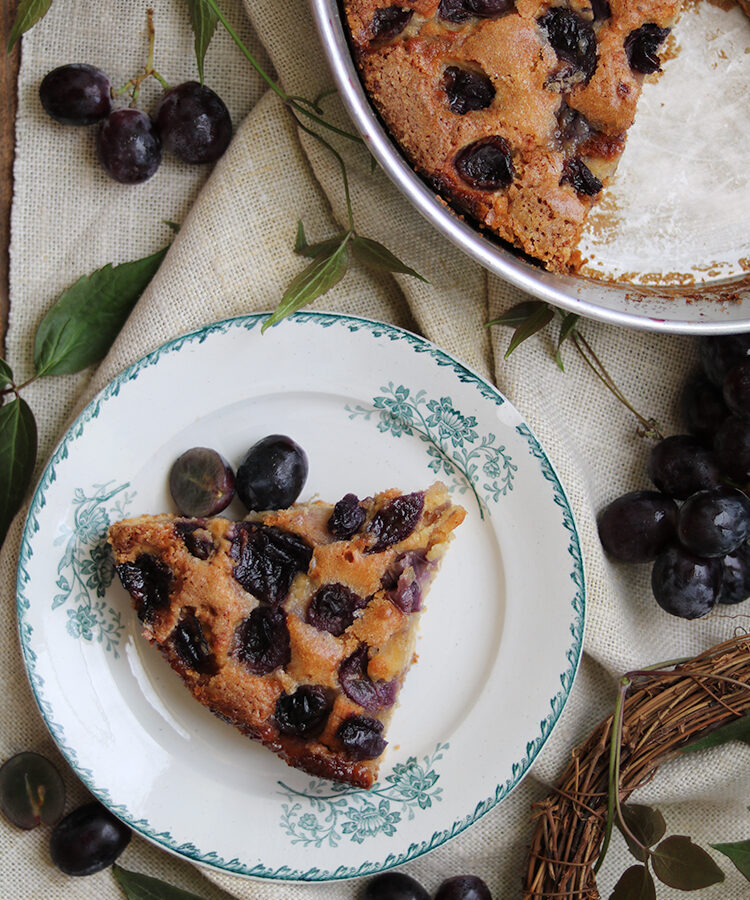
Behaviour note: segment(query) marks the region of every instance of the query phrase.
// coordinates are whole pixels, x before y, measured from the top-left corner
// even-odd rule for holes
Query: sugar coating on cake
[[[343,0],[351,41],[364,84],[390,132],[420,173],[427,177],[440,194],[495,234],[556,271],[568,271],[580,262],[576,250],[587,215],[613,176],[631,126],[644,79],[660,69],[659,51],[679,11],[680,0],[573,0],[552,3],[529,0],[407,0],[395,6],[386,0]]]
[[[446,487],[438,482],[426,490],[405,494],[392,489],[362,500],[349,493],[334,505],[318,501],[254,515],[239,523],[222,518],[191,519],[167,515],[143,516],[114,523],[108,531],[120,580],[131,595],[146,639],[157,646],[197,700],[247,735],[262,742],[290,764],[314,774],[368,789],[374,783],[386,743],[385,735],[403,679],[413,659],[417,627],[425,597],[454,531],[466,515],[462,507],[452,503]]]

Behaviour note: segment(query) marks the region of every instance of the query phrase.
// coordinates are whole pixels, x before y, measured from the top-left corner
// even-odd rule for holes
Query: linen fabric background
[[[71,417],[115,374],[171,337],[230,315],[275,308],[285,286],[304,264],[292,251],[297,219],[303,219],[310,241],[328,237],[346,221],[339,167],[325,149],[297,131],[290,117],[220,27],[206,59],[206,80],[227,102],[236,126],[235,139],[212,173],[182,165],[168,155],[154,178],[137,188],[115,184],[97,164],[92,130],[66,128],[45,117],[38,100],[38,83],[52,67],[78,61],[99,65],[120,85],[140,69],[146,56],[145,0],[55,0],[47,17],[24,38],[20,76],[11,255],[11,306],[6,356],[20,382],[31,375],[34,328],[61,290],[82,274],[155,251],[172,237],[163,220],[183,223],[166,259],[105,360],[96,371],[40,380],[24,391],[40,426],[39,473]],[[575,747],[613,706],[617,675],[631,668],[697,652],[732,634],[740,620],[716,617],[689,623],[664,614],[650,597],[647,566],[615,567],[604,559],[596,536],[595,511],[622,492],[647,486],[645,466],[650,444],[636,434],[634,420],[603,388],[569,347],[564,375],[554,364],[552,336],[540,334],[504,360],[509,330],[485,327],[486,322],[522,299],[521,293],[486,273],[437,234],[413,210],[379,170],[372,175],[365,150],[341,143],[351,175],[355,222],[361,233],[384,242],[431,282],[373,274],[354,265],[343,281],[314,307],[365,315],[418,331],[495,382],[529,421],[559,472],[576,514],[586,560],[588,621],[584,657],[568,706],[530,775],[512,795],[456,839],[404,868],[434,891],[443,878],[468,871],[484,877],[497,900],[519,896],[533,801],[542,798]],[[750,746],[732,745],[669,763],[636,799],[661,807],[671,833],[691,835],[699,844],[750,839]],[[680,386],[698,359],[695,339],[648,335],[586,321],[581,327],[629,398],[671,434],[681,431],[676,409]],[[287,91],[311,97],[333,84],[305,1],[223,0],[222,7],[243,40],[280,79]],[[22,520],[19,515],[0,556],[3,615],[0,621],[0,760],[27,748],[49,755],[67,775],[70,808],[87,797],[51,742],[27,684],[16,636],[15,575]],[[0,893],[6,900],[123,897],[109,870],[78,880],[60,874],[49,861],[47,828],[21,832],[0,819]],[[123,865],[167,880],[211,900],[229,896],[262,900],[342,900],[359,894],[362,884],[276,885],[199,869],[135,836],[120,861]],[[179,0],[162,0],[155,5],[156,66],[171,84],[196,76],[187,6]],[[617,837],[598,882],[604,898],[631,860]],[[730,863],[717,855],[728,879],[700,896],[738,900],[750,891]],[[156,101],[156,85],[143,89],[143,106]],[[327,106],[346,124],[336,97]],[[659,898],[682,896],[659,884]]]

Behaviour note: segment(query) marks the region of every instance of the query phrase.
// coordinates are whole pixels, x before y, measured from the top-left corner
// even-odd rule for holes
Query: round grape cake
[[[342,0],[354,52],[366,89],[389,130],[419,172],[455,207],[553,271],[573,271],[582,263],[577,248],[586,217],[615,173],[645,77],[661,69],[659,53],[680,10],[680,0],[436,0]],[[750,13],[750,0],[740,0],[744,10]]]
[[[146,639],[156,645],[196,698],[218,716],[265,745],[291,765],[317,775],[366,788],[373,786],[386,744],[385,735],[401,685],[412,662],[418,622],[425,597],[455,529],[464,519],[465,509],[452,503],[446,487],[438,482],[426,490],[405,494],[392,489],[361,500],[349,493],[334,505],[318,501],[251,515],[238,523],[221,517],[191,518],[168,515],[143,516],[114,523],[108,531],[120,580],[133,599]]]

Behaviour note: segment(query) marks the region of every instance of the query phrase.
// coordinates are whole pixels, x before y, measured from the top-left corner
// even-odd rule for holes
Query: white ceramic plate
[[[33,691],[49,729],[73,768],[95,795],[138,832],[169,850],[228,872],[279,880],[329,881],[377,872],[416,857],[452,838],[494,806],[519,783],[551,732],[571,689],[582,646],[585,604],[583,566],[578,536],[565,493],[542,448],[516,411],[491,385],[430,343],[392,326],[338,314],[297,314],[261,336],[262,315],[236,318],[172,341],[126,370],[92,401],[59,444],[36,489],[24,534],[18,580],[18,613],[22,648]],[[236,464],[254,441],[273,432],[290,433],[308,452],[311,472],[300,499],[337,499],[349,491],[365,496],[385,488],[419,489],[440,477],[468,511],[428,598],[417,648],[420,660],[408,675],[390,730],[390,745],[379,782],[369,793],[338,786],[295,770],[212,715],[192,698],[158,652],[143,640],[128,597],[114,576],[104,540],[107,523],[123,516],[170,510],[165,478],[173,458],[192,445],[212,445]]]

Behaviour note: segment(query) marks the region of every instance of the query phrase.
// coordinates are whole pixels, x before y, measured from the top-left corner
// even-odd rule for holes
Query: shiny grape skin
[[[42,105],[46,112],[60,124],[73,126],[87,126],[103,120],[110,114],[112,107],[110,79],[99,68],[86,64],[70,64],[56,68],[47,74],[40,85],[39,94]]]
[[[719,485],[721,478],[718,462],[713,452],[692,435],[673,435],[658,442],[652,449],[648,464],[648,475],[659,491],[676,499],[685,499],[697,491]]]
[[[690,551],[702,557],[722,557],[735,551],[750,535],[750,500],[741,490],[723,485],[712,489],[699,491],[689,497],[681,507],[678,517],[677,532],[680,542]]]
[[[194,81],[189,81],[170,89],[162,98],[157,108],[155,118],[164,146],[183,161],[192,164],[213,163],[223,155],[232,137],[232,123],[228,109],[219,96],[211,89]]]
[[[718,336],[704,336],[700,338],[699,347],[702,368],[710,381],[718,387],[722,385],[724,378],[732,367],[750,355],[750,333],[743,333]]]
[[[750,422],[735,415],[730,415],[721,425],[714,438],[714,451],[723,473],[738,482],[744,482],[750,479]]]
[[[362,896],[362,900],[430,900],[430,896],[421,884],[409,875],[399,872],[386,872],[376,876],[368,881]]]
[[[97,137],[97,151],[100,162],[109,175],[118,182],[131,185],[141,183],[151,178],[158,168],[161,161],[161,141],[150,118],[144,113],[135,109],[126,108],[115,110],[101,125]]]
[[[730,369],[723,382],[722,391],[724,401],[731,412],[743,419],[750,419],[750,358],[739,363]]]
[[[0,768],[0,810],[11,823],[22,829],[31,829],[42,823],[48,825],[54,825],[63,815],[66,794],[63,781],[57,769],[46,757],[31,751],[19,752],[6,760]]]
[[[601,543],[608,554],[619,561],[632,563],[647,562],[654,559],[674,539],[678,510],[673,499],[655,491],[634,491],[617,498],[601,511],[598,517],[598,526]]]
[[[704,616],[712,610],[716,603],[721,589],[722,571],[722,560],[700,558],[678,545],[673,545],[661,553],[655,561],[651,579],[652,591],[659,606],[670,614],[683,618],[692,619]]]
[[[169,490],[175,504],[182,515],[196,518],[216,515],[227,507],[233,498],[235,490],[235,476],[227,460],[215,450],[203,447],[193,447],[181,454],[172,465],[169,475]]]
[[[296,501],[306,481],[309,467],[306,453],[296,442],[286,435],[273,434],[261,439],[249,449],[236,472],[236,488],[238,496],[248,509],[257,511],[287,508]]]
[[[695,436],[707,441],[713,441],[715,433],[729,414],[720,389],[710,381],[703,372],[696,372],[686,383],[681,394],[680,403],[681,414],[687,431]]]
[[[718,599],[719,603],[730,605],[742,602],[750,597],[750,546],[743,544],[734,553],[726,555],[722,561],[723,572],[721,589]]]
[[[97,801],[77,808],[60,821],[53,831],[50,840],[50,851],[53,863],[66,874],[76,876],[89,875],[102,870],[112,864],[130,842],[131,830]]]
[[[484,881],[479,877],[472,875],[462,875],[450,878],[443,881],[435,895],[434,900],[492,900],[491,892]]]

